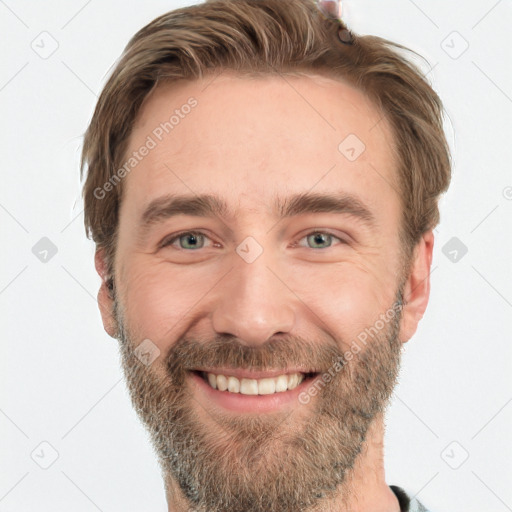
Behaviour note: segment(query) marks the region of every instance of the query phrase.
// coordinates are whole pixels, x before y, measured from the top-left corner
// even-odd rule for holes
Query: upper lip
[[[318,373],[314,370],[305,368],[293,368],[273,370],[263,371],[255,371],[238,368],[194,368],[194,371],[200,371],[208,373],[219,374],[226,376],[233,376],[239,379],[245,378],[250,379],[275,378],[281,375],[286,375],[298,373],[306,374],[311,373]]]

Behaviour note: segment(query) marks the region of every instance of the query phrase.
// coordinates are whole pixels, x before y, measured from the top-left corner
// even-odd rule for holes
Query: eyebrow
[[[324,213],[345,214],[358,219],[369,228],[375,228],[377,223],[375,215],[358,197],[348,194],[324,194],[307,192],[297,194],[284,198],[275,197],[273,215],[281,219],[305,214]],[[228,206],[224,200],[217,196],[211,194],[193,195],[166,195],[152,200],[144,210],[142,214],[140,223],[142,228],[146,229],[153,225],[178,215],[186,215],[200,217],[217,217],[234,219],[237,215]]]

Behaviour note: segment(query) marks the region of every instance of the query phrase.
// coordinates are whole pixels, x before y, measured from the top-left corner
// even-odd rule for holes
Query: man
[[[132,38],[102,93],[85,137],[82,164],[88,168],[84,190],[86,227],[96,243],[96,268],[102,279],[98,300],[106,332],[120,341],[122,364],[134,407],[151,435],[163,472],[169,511],[246,512],[331,511],[386,512],[426,510],[418,501],[385,481],[383,462],[384,412],[397,378],[403,344],[412,337],[427,306],[434,228],[439,220],[437,201],[450,182],[450,158],[442,127],[442,103],[421,74],[389,41],[350,33],[338,16],[309,0],[217,0],[176,10],[154,20]]]

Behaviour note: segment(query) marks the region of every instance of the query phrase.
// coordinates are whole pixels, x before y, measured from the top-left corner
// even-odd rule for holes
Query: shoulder
[[[398,486],[394,485],[389,486],[396,496],[399,502],[401,512],[429,512],[416,498],[409,495],[407,493],[404,489]]]

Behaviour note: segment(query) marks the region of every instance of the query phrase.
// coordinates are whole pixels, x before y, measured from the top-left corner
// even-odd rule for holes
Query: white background
[[[0,75],[2,187],[0,191],[0,214],[3,244],[0,281],[1,351],[0,443],[1,449],[0,511],[167,511],[163,485],[151,444],[130,405],[119,365],[117,343],[103,332],[95,297],[100,282],[93,267],[94,246],[84,235],[78,163],[81,140],[110,67],[118,58],[130,36],[156,16],[189,2],[163,1],[132,2],[88,0],[34,2],[0,0],[0,30],[3,50]],[[407,345],[400,382],[387,418],[386,459],[387,483],[401,485],[433,511],[502,512],[512,509],[512,413],[511,358],[512,294],[511,257],[512,210],[511,135],[512,94],[511,49],[512,6],[509,1],[355,0],[345,2],[345,18],[356,33],[382,35],[424,54],[433,68],[428,76],[444,102],[449,118],[447,126],[455,164],[451,188],[441,201],[441,222],[436,231],[430,305],[416,335]],[[35,257],[31,248],[43,237],[48,237],[59,251],[46,264]],[[469,249],[458,262],[451,262],[441,248],[455,236]],[[57,50],[44,60],[30,47],[44,44],[47,49],[58,42]],[[54,449],[59,456],[47,470],[39,466],[51,463]]]

